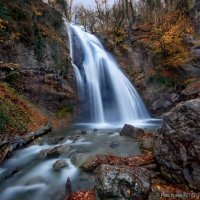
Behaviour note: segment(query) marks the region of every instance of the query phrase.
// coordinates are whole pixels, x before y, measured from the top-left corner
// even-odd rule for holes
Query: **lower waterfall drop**
[[[70,50],[72,62],[74,68],[78,89],[79,96],[81,107],[81,114],[80,121],[84,123],[89,123],[102,124],[106,123],[111,124],[120,124],[129,123],[134,124],[134,121],[141,120],[147,120],[151,118],[141,98],[133,85],[123,73],[114,59],[104,48],[99,40],[93,35],[81,29],[81,27],[70,24],[68,26],[68,31],[70,42]]]

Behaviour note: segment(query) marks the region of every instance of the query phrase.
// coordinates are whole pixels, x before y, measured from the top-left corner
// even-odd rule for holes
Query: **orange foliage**
[[[146,153],[146,154],[139,156],[128,156],[124,157],[112,155],[97,155],[91,160],[87,164],[87,160],[86,163],[81,167],[86,171],[91,171],[93,170],[100,165],[104,164],[113,165],[123,165],[127,166],[131,168],[135,168],[136,166],[140,166],[144,164],[149,164],[153,162],[154,162],[154,158],[152,154],[153,153]]]
[[[5,29],[6,28],[5,24],[8,23],[6,21],[0,18],[0,29]]]
[[[140,156],[121,157],[116,156],[104,155],[97,155],[96,160],[97,163],[100,164],[118,165],[125,165],[130,167],[133,168],[136,166],[139,166],[143,164],[147,164],[153,162],[154,160],[154,159],[151,153],[148,153],[148,154]]]
[[[90,190],[88,191],[82,191],[76,192],[72,194],[69,200],[94,200],[95,198],[95,191],[94,190]]]
[[[4,110],[8,115],[8,116],[11,120],[7,126],[6,129],[5,133],[10,137],[14,136],[16,134],[22,134],[31,131],[35,131],[48,122],[48,118],[41,113],[37,108],[33,107],[30,103],[25,100],[13,90],[7,86],[3,84],[0,84],[0,95],[1,107],[2,105]]]
[[[14,41],[19,39],[20,35],[18,32],[14,32],[10,30],[9,29],[8,22],[4,20],[1,17],[0,20],[0,44],[5,45],[10,45],[12,48],[11,44],[12,45]],[[1,33],[1,31],[5,31],[9,33],[7,37],[3,36]]]
[[[53,128],[59,128],[68,125],[71,119],[69,117],[65,119],[59,119],[55,116],[50,116],[46,114],[45,114],[38,108],[32,105],[28,100],[24,99],[24,97],[15,92],[13,89],[6,85],[0,83],[0,112],[2,111],[6,113],[8,116],[10,120],[9,124],[6,126],[6,130],[5,131],[0,133],[6,134],[8,138],[10,138],[16,135],[21,135],[28,132],[37,130],[49,122],[51,122]]]
[[[175,67],[179,66],[184,63],[186,59],[190,56],[190,51],[187,45],[184,40],[187,35],[193,35],[194,33],[194,29],[190,20],[185,16],[177,12],[174,12],[176,13],[166,15],[164,16],[159,25],[154,25],[152,32],[152,46],[155,52],[162,55],[163,59],[162,64],[166,66],[167,65]]]
[[[2,30],[6,28],[6,24],[8,23],[4,20],[0,18],[0,30]],[[0,34],[0,43],[1,45],[4,41],[2,36]]]
[[[42,14],[43,14],[41,10],[35,7],[32,8],[35,15],[38,16],[42,16]]]

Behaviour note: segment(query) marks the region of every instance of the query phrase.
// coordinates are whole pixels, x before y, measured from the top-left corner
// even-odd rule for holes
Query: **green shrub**
[[[59,119],[67,117],[69,114],[70,113],[74,112],[73,111],[73,107],[71,106],[67,106],[60,108],[56,113],[56,115]]]
[[[0,107],[0,133],[4,131],[5,131],[5,129],[9,122],[9,118],[7,114],[4,112],[3,111]]]

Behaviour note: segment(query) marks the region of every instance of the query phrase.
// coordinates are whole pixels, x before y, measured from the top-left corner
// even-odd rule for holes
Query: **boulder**
[[[119,200],[136,199],[145,199],[148,194],[150,187],[149,174],[147,170],[143,168],[138,168],[132,169],[128,167],[124,166],[101,165],[101,166],[97,168],[95,173],[96,187],[97,195],[102,199],[115,199]]]
[[[183,95],[188,96],[193,96],[191,95],[196,96],[198,96],[200,93],[200,79],[199,81],[198,79],[194,81],[186,86],[186,87],[182,92]]]
[[[144,133],[144,130],[139,128],[137,128],[131,125],[127,124],[126,123],[120,132],[121,137],[122,136],[126,136],[131,137],[137,139],[142,137]]]
[[[54,158],[60,156],[62,154],[70,151],[71,147],[67,145],[59,145],[61,146],[57,146],[51,149],[47,149],[40,151],[39,156],[39,158],[45,159],[46,158]]]
[[[155,157],[157,161],[160,166],[162,174],[170,180],[170,181],[187,184],[192,188],[200,191],[200,122],[200,99],[194,99],[179,104],[169,112],[163,116],[164,121],[163,125],[161,129],[161,134],[155,139],[153,152]]]
[[[64,160],[57,160],[52,166],[53,170],[59,170],[63,168],[68,166],[67,162]]]
[[[153,138],[146,138],[146,139],[142,141],[141,146],[142,153],[143,152],[152,152],[153,146]]]

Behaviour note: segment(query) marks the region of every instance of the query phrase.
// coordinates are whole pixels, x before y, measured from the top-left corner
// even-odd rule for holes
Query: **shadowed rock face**
[[[143,168],[137,168],[133,169],[121,166],[119,166],[101,165],[96,171],[96,172],[97,194],[103,199],[116,199],[120,200],[131,199],[145,199],[150,188],[149,176],[148,171]]]
[[[74,104],[76,97],[76,95],[72,87],[70,86],[69,79],[63,77],[58,75],[55,70],[46,68],[42,69],[21,69],[20,72],[20,79],[18,83],[19,88],[22,88],[24,93],[25,94],[33,101],[49,110],[53,111],[57,111],[58,108],[61,108],[65,106],[69,106]]]
[[[191,6],[191,10],[190,12],[193,18],[196,25],[196,27],[199,34],[200,32],[200,4],[199,0],[193,0],[190,6]]]
[[[1,52],[0,59],[3,63],[17,63],[19,66],[15,80],[11,82],[16,87],[37,104],[51,111],[56,111],[64,107],[73,106],[76,100],[75,98],[73,69],[71,63],[68,40],[67,29],[65,22],[62,18],[64,9],[61,5],[53,4],[52,7],[40,0],[30,1],[23,1],[13,1],[3,4],[6,9],[7,9],[11,23],[9,21],[9,28],[20,34],[19,40],[13,40],[12,51],[7,47],[0,47]],[[10,73],[7,73],[0,66],[0,78],[4,81],[9,81],[4,76]],[[39,11],[39,16],[34,12],[33,8]],[[19,18],[15,16],[19,14]]]
[[[169,112],[164,115],[164,124],[161,131],[161,135],[157,137],[154,143],[154,154],[164,176],[175,182],[186,183],[192,188],[200,191],[200,122],[199,124],[200,116],[200,99],[196,99],[188,101],[179,104]]]
[[[137,128],[131,125],[127,124],[126,123],[120,132],[120,135],[123,136],[127,136],[132,137],[136,139],[138,138],[142,138],[142,137],[144,134],[144,130],[139,128]]]

